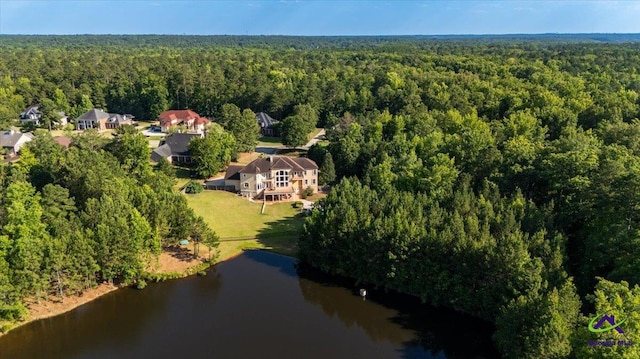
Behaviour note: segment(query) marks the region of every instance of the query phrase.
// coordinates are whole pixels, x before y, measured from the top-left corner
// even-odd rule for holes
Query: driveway
[[[323,140],[326,133],[325,129],[322,129],[319,133],[304,146],[303,149],[308,149],[315,144],[320,141]]]
[[[143,135],[148,137],[155,136],[162,136],[163,138],[167,134],[160,131],[154,131],[147,129],[147,130],[140,131]]]
[[[257,147],[255,148],[255,152],[261,153],[269,155],[275,155],[278,150],[286,148],[287,147],[282,146],[276,147],[264,147],[260,146],[262,147]]]

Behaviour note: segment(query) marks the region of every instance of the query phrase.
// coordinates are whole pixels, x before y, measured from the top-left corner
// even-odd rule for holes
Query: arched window
[[[288,187],[289,185],[289,176],[288,172],[283,170],[280,170],[275,173],[276,187]]]

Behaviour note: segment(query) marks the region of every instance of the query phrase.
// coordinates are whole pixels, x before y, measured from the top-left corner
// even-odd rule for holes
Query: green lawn
[[[295,255],[297,248],[297,237],[304,220],[297,210],[293,208],[291,202],[266,204],[265,213],[261,214],[261,203],[255,203],[229,192],[219,191],[205,191],[199,194],[186,195],[189,204],[198,215],[202,216],[205,220],[218,235],[225,247],[230,246],[237,250],[245,248],[260,248],[269,249],[282,254]]]
[[[193,178],[190,177],[191,172],[189,168],[186,167],[174,166],[176,173],[176,183],[174,186],[174,188],[179,190],[183,188],[188,182],[188,181]]]
[[[280,137],[273,137],[263,136],[259,138],[257,145],[257,147],[279,147],[283,145]]]

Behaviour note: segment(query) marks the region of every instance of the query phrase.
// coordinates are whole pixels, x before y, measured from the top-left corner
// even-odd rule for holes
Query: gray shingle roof
[[[23,136],[26,136],[29,140],[33,140],[33,135],[29,133],[24,133],[9,131],[4,131],[0,137],[0,146],[4,148],[13,148]]]
[[[96,122],[101,120],[109,118],[109,114],[105,112],[100,109],[92,109],[83,114],[77,118],[77,120],[88,121]]]
[[[130,122],[131,120],[132,119],[126,116],[128,115],[113,114],[109,114],[109,118],[108,118],[107,122],[111,123],[115,123],[122,124],[126,122]]]
[[[175,155],[180,155],[182,156],[189,155],[189,150],[188,146],[190,142],[193,138],[199,137],[203,137],[203,134],[197,133],[176,133],[166,137],[162,145],[157,148],[152,152],[151,159],[157,162],[162,158],[166,158]]]
[[[258,120],[258,124],[263,128],[269,127],[273,127],[273,126],[280,121],[278,121],[272,118],[267,114],[263,112],[260,112],[256,114]]]
[[[152,151],[151,156],[151,160],[158,162],[162,159],[166,159],[171,156],[171,149],[169,145],[165,144],[163,144],[157,148]]]

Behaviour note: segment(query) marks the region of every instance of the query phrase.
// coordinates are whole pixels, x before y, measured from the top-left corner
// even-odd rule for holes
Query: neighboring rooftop
[[[10,148],[9,147],[13,148],[24,135],[31,140],[33,139],[33,135],[30,133],[23,133],[12,130],[4,131],[0,137],[0,147]]]
[[[69,148],[72,141],[72,139],[68,137],[64,136],[57,136],[53,138],[54,141],[62,146],[67,149]]]
[[[160,121],[160,125],[165,127],[174,124],[180,124],[181,122],[195,120],[194,123],[195,125],[206,124],[211,121],[206,118],[201,116],[197,113],[191,110],[169,110],[160,114],[158,117]]]
[[[203,137],[204,135],[200,133],[176,133],[166,137],[160,146],[152,151],[151,159],[157,162],[162,158],[167,158],[174,155],[185,156],[189,155],[189,150],[188,146],[191,140],[196,137]]]
[[[84,121],[90,121],[94,122],[109,118],[109,114],[105,112],[100,109],[95,109],[95,108],[86,112],[77,118],[77,120]]]
[[[267,114],[263,112],[260,112],[256,114],[257,120],[258,118],[258,123],[261,127],[265,128],[266,127],[271,127],[277,123],[279,122],[271,117]]]

